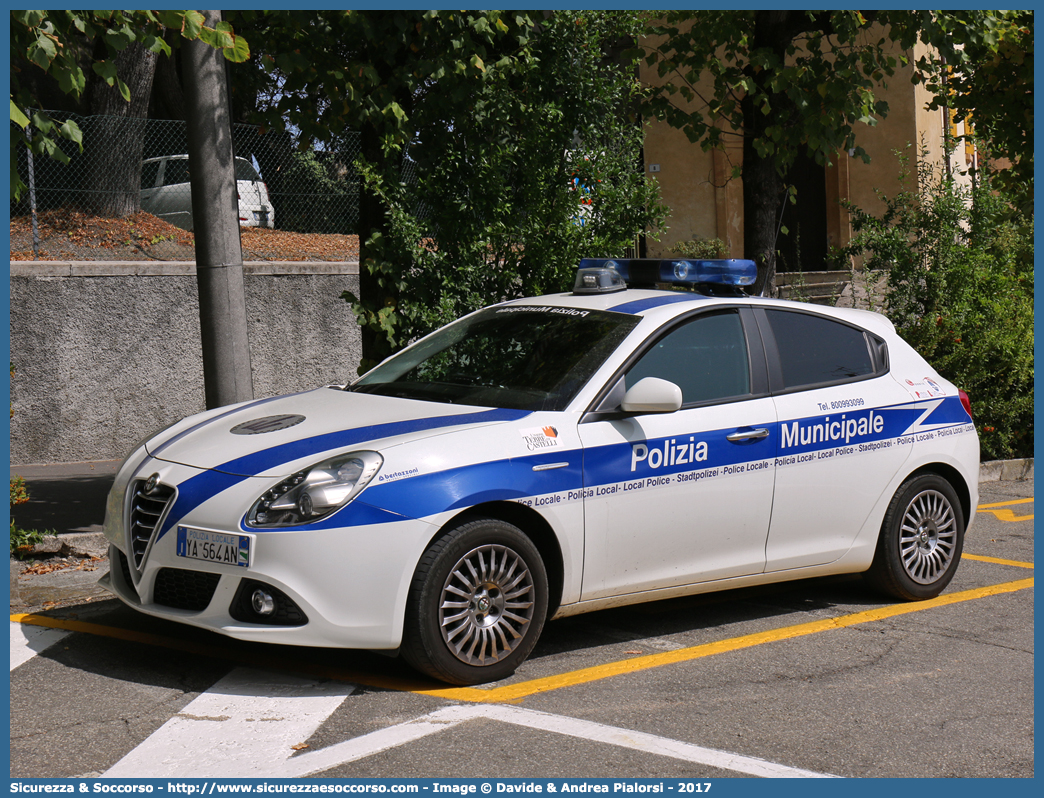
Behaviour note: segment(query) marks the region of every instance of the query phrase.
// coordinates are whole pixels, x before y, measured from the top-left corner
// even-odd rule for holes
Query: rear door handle
[[[727,435],[727,440],[734,443],[740,443],[762,439],[769,436],[769,430],[765,428],[759,428],[757,429],[739,430],[731,434]]]

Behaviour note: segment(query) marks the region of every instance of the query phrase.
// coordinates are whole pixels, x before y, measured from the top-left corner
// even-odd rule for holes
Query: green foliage
[[[16,555],[18,554],[20,550],[32,547],[43,541],[44,533],[38,530],[26,530],[18,527],[13,519],[10,523],[10,553]]]
[[[139,42],[148,50],[168,57],[172,48],[163,38],[167,29],[178,31],[184,40],[200,39],[221,50],[228,60],[237,63],[249,59],[250,53],[246,38],[236,36],[229,22],[221,22],[214,29],[204,26],[204,16],[198,11],[135,11],[11,10],[11,83],[10,120],[25,131],[32,123],[35,132],[28,144],[34,155],[47,156],[68,164],[69,158],[59,147],[56,138],[64,138],[82,148],[82,134],[76,122],[57,123],[44,113],[30,111],[39,104],[18,74],[24,69],[39,68],[54,78],[63,92],[77,98],[84,94],[88,80],[83,66],[88,62],[92,72],[110,86],[115,86],[126,100],[130,100],[130,90],[117,74],[114,57],[134,42]],[[11,195],[16,201],[27,188],[17,170],[17,147],[27,144],[24,138],[11,136]],[[93,50],[89,58],[83,58],[83,51]]]
[[[11,477],[10,482],[10,503],[12,507],[26,502],[30,499],[24,482],[24,478],[16,475]]]
[[[754,11],[714,10],[668,12],[654,30],[644,60],[655,69],[662,85],[645,103],[645,112],[669,123],[706,150],[724,150],[728,139],[742,142],[742,160],[734,166],[732,177],[743,177],[744,219],[743,255],[759,265],[755,292],[773,291],[776,266],[776,234],[786,193],[783,178],[801,153],[827,166],[843,151],[869,161],[856,136],[858,127],[875,125],[889,108],[875,93],[906,59],[894,49],[883,30],[874,28],[874,13],[851,10],[811,11],[766,9]]]
[[[629,14],[598,12],[555,12],[530,36],[515,35],[513,50],[462,81],[455,78],[431,82],[414,102],[409,116],[413,180],[403,180],[400,160],[369,160],[361,166],[365,193],[378,199],[386,224],[364,231],[362,266],[377,290],[346,296],[361,323],[381,344],[368,354],[360,371],[438,326],[480,306],[510,298],[566,289],[581,255],[621,255],[644,229],[655,231],[664,217],[655,188],[637,167],[642,135],[632,108],[638,88],[631,68],[605,57],[606,43],[637,29],[638,17]]]
[[[781,179],[801,152],[828,166],[844,151],[869,162],[856,134],[862,126],[873,126],[888,113],[888,105],[878,97],[878,89],[913,59],[913,46],[919,42],[928,45],[918,59],[914,79],[926,81],[938,106],[948,103],[958,110],[958,120],[973,109],[990,133],[994,152],[1015,161],[1017,178],[1008,187],[1032,185],[1032,12],[964,11],[791,11],[767,9],[755,11],[676,11],[665,14],[645,58],[664,83],[646,102],[646,112],[668,122],[706,149],[722,149],[729,137],[744,141],[743,163],[733,171],[744,180],[744,256],[759,263],[759,285],[773,277],[775,231],[783,201]]]
[[[31,546],[42,541],[43,534],[36,530],[24,530],[16,526],[16,522],[12,519],[10,523],[10,550],[13,554],[19,547]],[[28,502],[29,496],[23,478],[19,476],[12,476],[10,480],[10,503],[12,507]]]
[[[864,257],[865,268],[872,272],[887,271],[887,313],[903,337],[944,376],[970,395],[984,460],[1033,456],[1034,337],[1033,332],[1033,219],[1013,212],[1010,196],[996,190],[994,175],[980,171],[974,190],[965,189],[923,165],[914,185],[904,156],[903,189],[893,197],[880,196],[887,208],[879,218],[852,206],[854,237],[845,254]]]
[[[719,238],[708,239],[696,236],[690,240],[673,244],[672,252],[684,258],[703,259],[720,259],[729,257],[729,252],[727,244]]]
[[[428,89],[437,86],[442,101],[459,102],[488,69],[500,69],[514,61],[518,49],[525,46],[532,24],[524,12],[416,11],[401,10],[353,11],[239,11],[230,17],[250,35],[269,83],[258,121],[279,129],[297,129],[301,143],[332,142],[343,131],[372,131],[382,152],[400,154],[411,142],[415,124],[412,108]]]
[[[400,196],[405,151],[466,123],[469,117],[487,119],[482,88],[497,76],[524,68],[533,60],[529,45],[535,25],[524,12],[433,10],[429,11],[384,10],[380,11],[317,11],[239,12],[234,19],[256,44],[268,85],[260,84],[259,122],[279,130],[292,130],[302,146],[318,143],[334,144],[345,131],[357,131],[364,160],[371,170],[372,179],[361,187],[359,209],[362,304],[354,309],[364,323],[362,337],[364,360],[369,364],[385,358],[403,340],[393,331],[402,324],[399,292],[405,290],[408,303],[416,285],[403,279],[412,267],[415,242],[406,247],[392,247],[392,217],[389,201]],[[423,210],[408,204],[405,213]]]
[[[870,160],[856,139],[856,124],[871,125],[887,113],[887,104],[877,98],[873,90],[895,71],[904,58],[890,49],[886,39],[871,32],[873,18],[856,11],[808,12],[742,11],[671,11],[654,31],[660,37],[645,57],[665,82],[661,91],[648,97],[647,110],[680,130],[705,149],[721,148],[729,136],[748,135],[756,156],[773,160],[782,175],[802,149],[821,164],[830,163],[839,151],[854,150],[854,155]],[[768,121],[761,126],[746,118],[752,111]]]
[[[293,192],[285,197],[280,208],[280,226],[303,233],[353,233],[352,211],[357,202],[360,178],[353,165],[339,162],[322,153],[309,150],[290,154],[290,161],[283,176],[284,185],[293,186]]]
[[[1033,92],[1034,70],[1034,12],[1030,10],[1005,11],[964,9],[956,11],[887,12],[897,35],[907,47],[918,37],[928,46],[916,62],[915,82],[923,82],[934,96],[929,108],[949,108],[955,121],[969,120],[974,127],[974,135],[990,157],[1005,158],[1012,167],[996,174],[995,183],[1013,196],[1016,203],[1026,209],[1032,208],[1034,167],[1034,107]]]

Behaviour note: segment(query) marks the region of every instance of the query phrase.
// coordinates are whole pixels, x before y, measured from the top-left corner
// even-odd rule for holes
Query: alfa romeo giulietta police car
[[[916,355],[881,314],[746,296],[757,272],[750,261],[582,261],[573,292],[505,302],[473,313],[417,342],[352,383],[219,408],[185,419],[143,443],[122,465],[108,500],[105,526],[113,563],[106,583],[125,603],[143,612],[251,641],[400,652],[416,669],[453,684],[481,683],[509,676],[531,652],[546,620],[603,608],[699,592],[825,575],[864,572],[876,586],[901,599],[925,599],[941,592],[954,575],[977,502],[978,442],[967,397]]]

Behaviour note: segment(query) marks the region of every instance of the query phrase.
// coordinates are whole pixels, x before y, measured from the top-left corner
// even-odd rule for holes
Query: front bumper
[[[243,640],[308,646],[388,650],[400,645],[407,593],[416,565],[437,529],[428,522],[405,518],[386,523],[353,525],[324,529],[243,529],[240,525],[246,510],[272,481],[251,477],[221,491],[156,532],[144,554],[134,552],[127,534],[132,484],[156,472],[164,485],[178,486],[205,472],[191,467],[154,460],[143,454],[129,459],[115,481],[107,504],[105,532],[110,544],[110,575],[102,584],[130,606],[146,614],[203,628]],[[188,559],[177,554],[177,525],[252,537],[250,567]],[[259,586],[275,598],[277,611],[265,619],[250,611],[250,596]]]

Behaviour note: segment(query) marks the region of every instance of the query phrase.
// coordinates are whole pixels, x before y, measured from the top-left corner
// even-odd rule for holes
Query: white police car
[[[109,497],[104,530],[113,548],[108,585],[124,602],[144,612],[252,641],[398,651],[417,669],[453,684],[479,683],[509,676],[533,649],[546,619],[672,596],[831,574],[865,572],[874,584],[903,599],[935,597],[952,579],[977,502],[978,444],[966,395],[941,377],[878,314],[745,296],[737,286],[752,284],[756,271],[750,261],[620,261],[582,261],[574,292],[512,301],[478,311],[433,333],[352,383],[216,409],[188,418],[150,439],[125,461]],[[629,289],[628,284],[682,283],[699,290]]]

